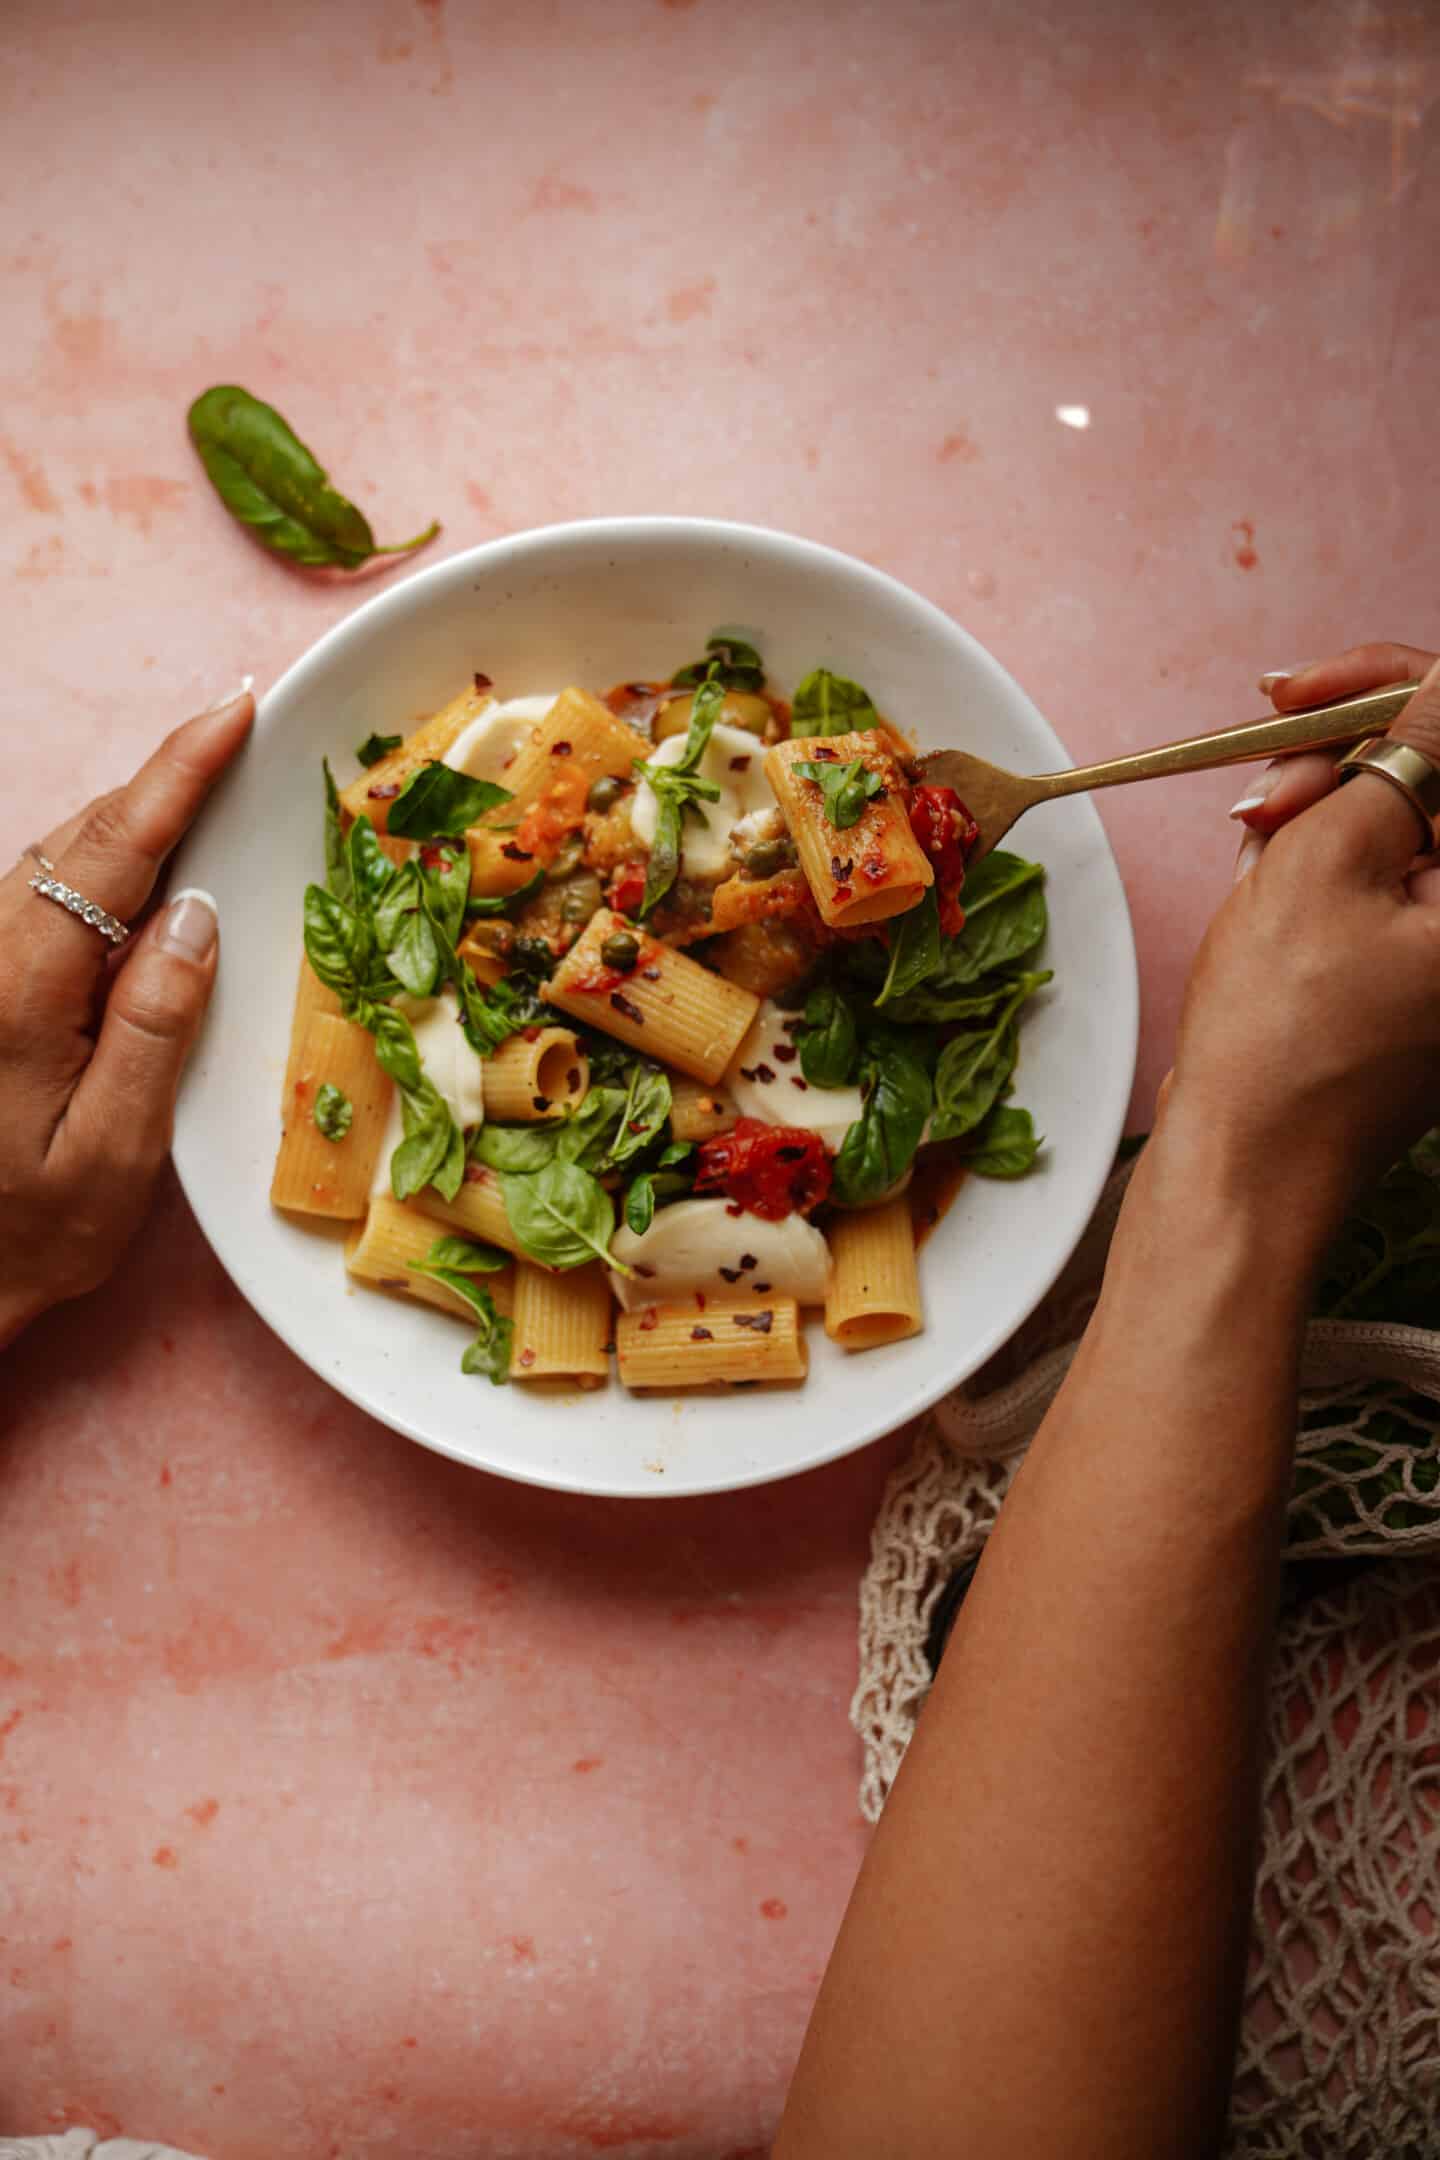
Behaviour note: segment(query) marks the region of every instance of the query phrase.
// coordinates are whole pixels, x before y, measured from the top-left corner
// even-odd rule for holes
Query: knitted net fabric
[[[1440,2154],[1440,1570],[1423,1556],[1440,1552],[1440,1333],[1374,1324],[1313,1322],[1306,1337],[1287,1557],[1383,1555],[1390,1561],[1282,1611],[1271,1681],[1262,1856],[1228,2152],[1237,2160],[1363,2160]],[[850,1714],[864,1746],[861,1810],[878,1820],[932,1678],[925,1648],[936,1605],[956,1569],[982,1550],[1017,1465],[1066,1374],[1095,1297],[1128,1172],[1113,1177],[1079,1250],[1039,1311],[986,1370],[917,1425],[910,1453],[888,1482],[861,1591],[860,1675]]]

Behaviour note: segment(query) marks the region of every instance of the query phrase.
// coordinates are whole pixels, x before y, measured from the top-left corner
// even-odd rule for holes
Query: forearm
[[[1117,1239],[1101,1304],[1072,1372],[1012,1488],[851,1903],[796,2079],[777,2160],[850,2154],[1106,2155],[1106,2160],[1214,2152],[1222,2122],[1247,1933],[1263,1694],[1293,1431],[1296,1360],[1312,1236],[1297,1223],[1282,1254],[1262,1211],[1222,1200],[1178,1146],[1143,1163]]]

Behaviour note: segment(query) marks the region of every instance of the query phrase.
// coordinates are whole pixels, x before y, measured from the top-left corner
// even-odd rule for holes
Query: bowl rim
[[[1109,1011],[1110,1030],[1122,1032],[1123,1064],[1130,1081],[1106,1122],[1110,1128],[1084,1193],[1085,1207],[1079,1230],[1007,1324],[994,1327],[967,1352],[960,1370],[912,1389],[882,1424],[837,1443],[821,1446],[802,1463],[671,1485],[659,1479],[653,1488],[574,1481],[537,1466],[477,1461],[462,1446],[436,1437],[391,1407],[378,1408],[340,1374],[318,1367],[293,1332],[284,1306],[265,1297],[262,1273],[236,1274],[211,1235],[208,1207],[183,1166],[190,1149],[180,1144],[185,1089],[177,1126],[174,1165],[188,1205],[232,1285],[287,1348],[339,1394],[386,1428],[473,1470],[542,1489],[620,1500],[687,1499],[787,1482],[875,1444],[921,1415],[976,1373],[1033,1314],[1070,1261],[1111,1174],[1133,1087],[1139,1044],[1139,980],[1133,921],[1113,848],[1094,804],[1085,803],[1120,903],[1114,929],[1123,949],[1123,1008]],[[519,557],[582,538],[599,545],[680,535],[790,550],[824,568],[873,580],[943,637],[966,645],[980,668],[1023,697],[1069,758],[1068,748],[1019,682],[961,622],[883,567],[808,536],[752,523],[680,514],[634,514],[560,521],[500,535],[414,569],[346,612],[298,655],[256,701],[254,740],[270,733],[270,714],[284,699],[304,692],[309,676],[370,625],[415,606],[422,588],[458,584],[480,567],[490,571],[508,555]],[[176,855],[176,869],[219,811],[225,792],[223,780]]]

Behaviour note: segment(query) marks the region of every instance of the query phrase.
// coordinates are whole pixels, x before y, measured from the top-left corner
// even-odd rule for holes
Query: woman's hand
[[[1234,892],[1211,926],[1193,969],[1159,1133],[1237,1201],[1265,1209],[1280,1243],[1293,1231],[1302,1255],[1324,1243],[1360,1181],[1374,1177],[1440,1113],[1440,871],[1416,864],[1426,841],[1409,802],[1383,780],[1362,774],[1338,790],[1332,758],[1310,755],[1276,764],[1236,810],[1247,826]],[[1398,680],[1425,678],[1389,734],[1440,763],[1440,661],[1422,649],[1377,642],[1266,684],[1280,710],[1295,710]]]
[[[0,947],[8,957],[0,978],[0,1190],[7,1202],[7,1235],[0,1253],[0,1347],[49,1305],[92,1289],[108,1276],[145,1212],[154,1179],[167,1153],[180,1074],[210,994],[218,953],[214,902],[195,891],[176,895],[117,956],[99,932],[29,886],[38,865],[28,855],[0,880]],[[39,844],[62,881],[127,924],[140,915],[169,856],[250,730],[255,707],[248,690],[176,730],[124,788],[99,799]]]

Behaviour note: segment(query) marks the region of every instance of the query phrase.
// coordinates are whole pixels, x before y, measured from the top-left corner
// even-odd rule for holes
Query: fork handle
[[[1386,731],[1419,685],[1412,681],[1363,693],[1333,703],[1270,718],[1062,772],[1032,776],[1033,800],[1044,800],[1107,786],[1345,744]]]

